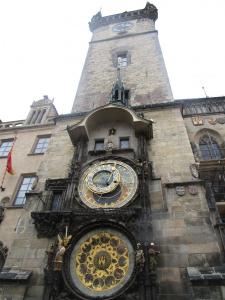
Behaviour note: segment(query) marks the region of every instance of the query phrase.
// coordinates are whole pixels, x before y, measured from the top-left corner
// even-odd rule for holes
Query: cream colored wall
[[[56,125],[55,129],[52,133],[52,140],[46,152],[45,156],[45,160],[41,163],[38,171],[39,181],[37,189],[39,190],[43,190],[46,179],[49,178],[53,179],[60,178],[64,178],[68,177],[68,173],[70,169],[70,165],[73,155],[74,151],[74,147],[70,139],[69,135],[67,131],[67,126],[74,125],[78,123],[82,119],[74,118],[69,119],[63,119],[58,121]]]
[[[162,183],[189,181],[193,179],[190,172],[190,164],[194,163],[194,159],[185,125],[179,108],[169,108],[161,110],[154,110],[143,113],[146,119],[153,119],[153,139],[149,143],[149,157],[150,161],[153,161],[153,168],[154,176],[162,178]]]
[[[22,208],[13,207],[13,203],[20,180],[22,174],[33,173],[38,175],[38,169],[42,161],[46,158],[46,154],[42,155],[29,155],[36,141],[37,136],[42,135],[46,135],[50,134],[53,130],[53,126],[40,127],[37,126],[32,128],[21,128],[17,130],[17,134],[15,134],[15,131],[9,130],[8,131],[4,130],[0,131],[0,140],[17,137],[15,142],[12,154],[12,162],[14,173],[14,175],[6,174],[3,186],[5,189],[4,191],[0,191],[0,202],[4,197],[9,197],[10,201],[5,203],[6,208],[5,212],[5,216],[3,220],[0,225],[0,239],[4,244],[10,248],[13,241],[17,236],[16,229],[18,221],[23,213],[24,209]],[[2,180],[7,162],[7,158],[0,158],[0,180]]]

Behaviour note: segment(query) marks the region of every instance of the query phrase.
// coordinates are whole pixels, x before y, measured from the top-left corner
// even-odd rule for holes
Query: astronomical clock
[[[112,299],[116,298],[128,288],[132,282],[134,278],[136,266],[136,241],[130,232],[111,217],[110,221],[105,219],[104,212],[117,211],[130,205],[137,195],[138,189],[138,176],[135,170],[127,163],[118,159],[100,159],[88,165],[88,166],[81,171],[77,189],[80,203],[84,210],[95,212],[101,218],[97,225],[90,226],[88,229],[84,226],[79,234],[73,240],[65,256],[64,271],[64,275],[71,291],[82,299]]]
[[[65,257],[64,276],[66,277],[70,290],[82,299],[112,299],[116,297],[128,287],[134,276],[135,264],[135,251],[133,241],[129,234],[126,234],[112,225],[107,224],[106,226],[98,226],[83,234],[74,240]]]
[[[70,127],[68,131],[71,139],[76,147],[71,165],[69,178],[46,181],[46,189],[50,189],[50,194],[56,201],[52,207],[56,208],[60,197],[61,205],[60,210],[44,213],[32,214],[35,219],[39,218],[39,222],[36,227],[41,234],[45,225],[45,236],[52,237],[57,236],[57,240],[52,249],[48,250],[48,262],[45,270],[46,282],[46,291],[44,300],[75,300],[108,299],[127,300],[151,299],[151,290],[150,285],[146,285],[149,279],[145,279],[148,261],[147,248],[151,234],[151,219],[149,215],[148,181],[150,172],[147,154],[147,141],[150,137],[149,132],[150,124],[126,107],[114,104],[110,104],[87,115],[82,122]],[[105,137],[102,150],[95,150],[95,141],[98,136],[98,124],[100,119],[104,119],[104,127]],[[123,148],[119,143],[124,130],[129,133],[129,147]],[[118,126],[114,128],[110,127],[117,117]],[[145,289],[146,298],[140,297]],[[156,260],[153,260],[151,266],[152,269]]]
[[[84,205],[90,208],[107,208],[105,209],[114,208],[120,208],[124,206],[129,204],[134,198],[137,192],[138,184],[138,178],[136,173],[132,167],[127,164],[117,160],[104,160],[96,163],[87,168],[83,173],[80,179],[78,190],[81,201]]]

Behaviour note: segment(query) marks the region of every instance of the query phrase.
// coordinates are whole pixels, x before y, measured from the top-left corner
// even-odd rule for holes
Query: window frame
[[[130,137],[128,136],[122,136],[124,137],[119,137],[119,149],[123,150],[130,149]],[[128,147],[121,147],[121,142],[124,141],[128,141]]]
[[[122,68],[124,69],[128,67],[131,63],[131,53],[128,49],[124,48],[123,49],[119,48],[121,49],[115,49],[112,53],[112,63],[115,68]],[[118,64],[118,57],[124,55],[126,55],[127,65],[123,67],[119,67]]]
[[[214,160],[218,160],[223,158],[220,145],[214,137],[209,134],[205,134],[200,137],[198,145],[199,146],[200,154],[200,159],[203,161]]]
[[[54,190],[53,188],[52,192],[51,203],[50,207],[50,211],[60,211],[61,209],[62,204],[65,190],[61,189],[62,190]],[[54,198],[57,196],[58,196],[58,198]],[[53,201],[56,200],[58,201]],[[58,203],[55,203],[56,202]],[[55,205],[56,204],[58,205]]]
[[[117,69],[118,68],[126,68],[128,65],[128,53],[126,52],[120,52],[122,53],[117,53],[116,60]],[[119,61],[119,58],[121,58],[121,61]]]
[[[97,138],[99,139],[95,139],[94,142],[94,151],[104,151],[105,149],[105,139],[103,138]],[[101,148],[103,149],[96,149],[96,145],[98,142],[102,142],[103,147]]]
[[[34,182],[33,180],[32,184],[31,188],[32,187],[35,181],[38,178],[36,174],[34,173],[27,173],[25,174],[21,174],[16,186],[13,198],[12,206],[15,207],[23,207],[26,203],[26,195],[25,198],[25,202],[24,202],[20,204],[18,204],[16,203],[17,197],[21,189],[23,182],[25,178],[34,178]],[[25,194],[31,191],[31,189],[27,190],[26,190]]]
[[[13,146],[14,140],[14,138],[7,138],[9,139],[4,139],[0,140],[0,150],[1,148],[3,143],[12,142],[12,146],[11,147],[7,153],[6,155],[1,155],[0,153],[0,158],[7,158],[9,153]]]
[[[39,135],[37,136],[33,145],[30,153],[28,154],[31,155],[44,155],[46,153],[49,143],[51,136],[52,135],[49,134],[45,135]],[[39,152],[37,153],[35,152],[36,150],[40,139],[48,139],[48,143],[47,147],[46,147],[44,152]]]

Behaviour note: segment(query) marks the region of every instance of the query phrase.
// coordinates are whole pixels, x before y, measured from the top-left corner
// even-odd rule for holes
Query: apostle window
[[[50,137],[51,136],[41,136],[43,137],[38,137],[38,138],[33,151],[34,154],[41,154],[45,153],[46,149],[47,149]]]
[[[7,157],[7,156],[13,145],[13,139],[10,139],[6,140],[2,140],[0,146],[0,157]]]
[[[121,137],[120,140],[120,149],[129,149],[130,146],[129,141],[129,137]]]
[[[222,158],[221,151],[218,144],[212,136],[208,135],[205,135],[201,137],[199,142],[199,146],[201,154],[201,159],[203,160],[220,159]]]
[[[95,140],[95,146],[94,150],[97,151],[105,150],[104,149],[104,139],[97,139],[99,140]]]
[[[36,178],[36,176],[32,175],[34,176],[23,176],[23,177],[20,184],[18,191],[15,198],[14,204],[15,206],[19,206],[24,205],[26,201],[26,197],[25,194],[31,190]]]

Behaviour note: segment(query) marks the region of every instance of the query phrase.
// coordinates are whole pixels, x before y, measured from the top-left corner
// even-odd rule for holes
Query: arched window
[[[209,135],[204,135],[204,136],[200,138],[199,145],[200,150],[201,154],[201,158],[204,160],[216,159],[220,159],[222,158],[221,153],[219,146],[215,140],[214,138]]]

